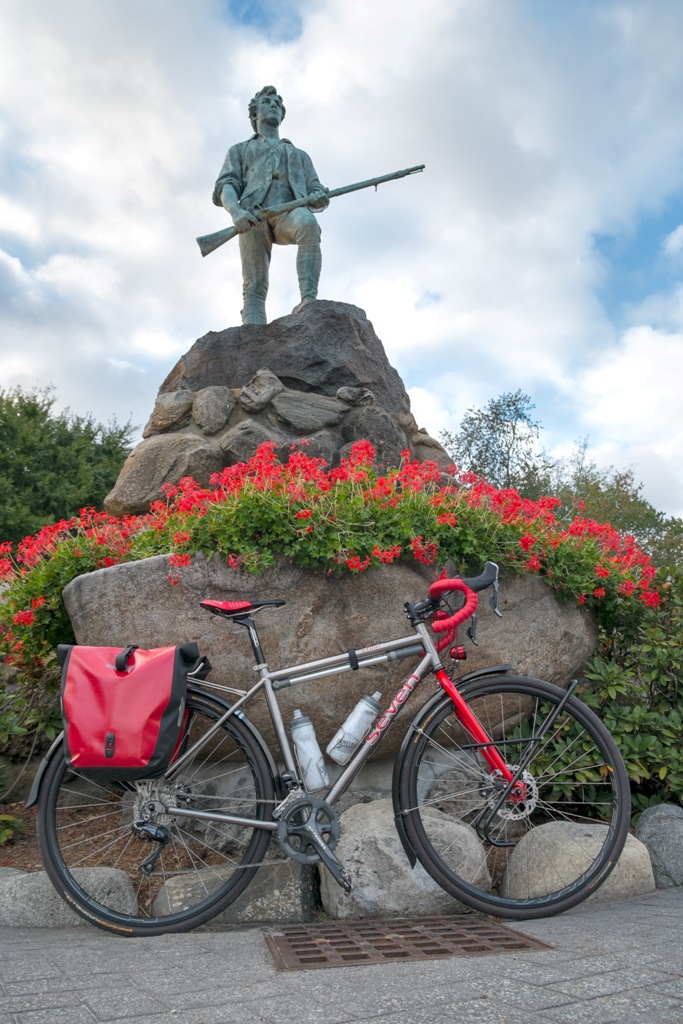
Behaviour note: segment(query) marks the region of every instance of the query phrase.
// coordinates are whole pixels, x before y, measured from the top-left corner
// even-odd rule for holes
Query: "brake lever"
[[[471,641],[475,646],[478,646],[478,642],[476,638],[477,634],[477,617],[476,612],[471,615],[471,622],[467,630],[467,635]]]
[[[492,583],[493,593],[489,600],[489,605],[497,616],[498,617],[502,618],[502,614],[499,608],[499,583],[497,579]]]

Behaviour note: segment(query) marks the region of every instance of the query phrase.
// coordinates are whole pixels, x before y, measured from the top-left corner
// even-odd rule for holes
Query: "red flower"
[[[178,568],[190,565],[191,559],[190,554],[177,554],[175,553],[170,555],[169,560],[170,565]]]
[[[360,440],[353,443],[349,455],[349,462],[351,466],[365,466],[369,467],[372,465],[376,452],[375,448],[369,440]]]
[[[541,562],[540,558],[536,555],[532,555],[525,564],[525,568],[531,571],[538,571],[541,567]]]
[[[519,545],[524,551],[528,551],[535,543],[535,537],[530,534],[526,534],[520,538]]]
[[[424,564],[431,564],[436,560],[438,553],[438,548],[436,544],[432,542],[425,542],[422,536],[414,537],[410,542],[410,545],[416,560]]]
[[[389,564],[399,557],[402,549],[400,543],[385,550],[380,549],[378,545],[375,545],[372,553],[374,557],[384,564]]]
[[[24,626],[29,626],[33,624],[35,620],[35,613],[31,610],[24,610],[16,613],[13,617],[14,624]]]
[[[296,519],[306,519],[310,518],[313,514],[313,509],[304,509],[296,512]]]
[[[606,591],[604,587],[598,587],[593,590],[593,596],[596,598],[604,598],[606,595]]]

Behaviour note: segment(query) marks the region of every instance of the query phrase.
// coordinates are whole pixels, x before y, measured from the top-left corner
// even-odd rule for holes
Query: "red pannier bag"
[[[78,645],[58,645],[58,656],[62,669],[61,694],[65,757],[69,766],[96,778],[128,780],[157,777],[168,767],[179,742],[184,716],[188,672],[195,678],[204,678],[210,667],[207,659],[200,657],[196,643],[187,643],[177,646],[143,650],[132,645],[125,648],[94,647]]]

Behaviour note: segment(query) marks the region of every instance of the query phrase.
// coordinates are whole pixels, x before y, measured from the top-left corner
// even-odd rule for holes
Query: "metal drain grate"
[[[430,917],[419,919],[378,919],[355,921],[335,921],[327,924],[291,925],[265,930],[265,937],[278,970],[295,970],[416,961],[450,957],[465,957],[547,949],[552,947],[491,921],[468,915],[453,917]]]

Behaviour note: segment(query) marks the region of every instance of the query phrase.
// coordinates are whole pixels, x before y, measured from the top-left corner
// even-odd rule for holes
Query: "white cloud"
[[[226,214],[211,205],[210,191],[228,145],[249,135],[246,106],[253,92],[269,81],[278,86],[288,108],[283,133],[310,152],[325,183],[333,187],[423,162],[424,174],[336,200],[322,218],[324,254],[321,296],[363,306],[413,397],[417,419],[431,431],[454,429],[466,408],[519,387],[567,410],[566,432],[573,438],[589,430],[592,444],[623,458],[644,444],[658,467],[670,465],[677,430],[672,378],[679,370],[683,293],[678,281],[638,303],[626,334],[598,299],[605,268],[592,243],[596,234],[633,231],[640,217],[662,208],[681,186],[683,71],[679,50],[683,10],[677,0],[546,6],[542,14],[523,0],[431,0],[398,6],[389,0],[301,3],[301,35],[277,37],[221,20],[226,4],[164,0],[73,0],[66,5],[49,0],[6,0],[0,11],[0,375],[3,386],[55,383],[59,402],[107,418],[147,420],[157,388],[178,357],[202,334],[238,323],[241,304],[240,258],[234,241],[202,261],[193,237],[225,225]],[[289,312],[297,300],[292,249],[273,253],[270,318]],[[673,271],[683,246],[679,216],[661,242]],[[633,380],[646,383],[651,415]]]
[[[681,386],[683,379],[683,331],[669,334],[658,331],[648,325],[628,329],[621,340],[620,346],[586,372],[579,381],[579,398],[583,422],[592,440],[591,453],[601,464],[632,465],[643,483],[645,495],[656,507],[671,514],[679,514],[683,503],[683,469],[680,458],[683,447],[683,423],[680,416]]]
[[[664,239],[662,248],[667,256],[676,257],[683,252],[683,225],[680,225]]]
[[[683,333],[665,334],[645,325],[627,330],[618,348],[608,354],[582,376],[580,401],[585,422],[592,427],[598,427],[603,433],[609,426],[617,436],[630,443],[650,443],[657,438],[673,452],[676,447],[675,436],[681,437],[683,429],[679,414],[681,383],[683,379]],[[663,424],[670,428],[663,431]]]

